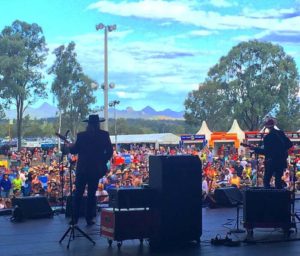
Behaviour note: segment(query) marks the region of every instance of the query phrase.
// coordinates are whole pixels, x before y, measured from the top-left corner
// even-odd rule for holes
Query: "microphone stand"
[[[296,218],[299,222],[300,220],[300,218],[295,209],[296,191],[296,163],[294,160],[293,167],[293,174],[291,178],[292,178],[292,191],[291,206],[292,224],[293,224],[296,231],[297,232]]]
[[[256,181],[256,187],[258,187],[258,177],[259,169],[258,171],[259,167],[259,161],[258,154],[254,151],[256,162],[256,173],[257,171],[256,176],[257,176]],[[259,147],[262,147],[263,141],[264,140],[266,127],[264,127],[263,130],[261,138]],[[262,174],[265,175],[265,174],[266,173]],[[263,178],[264,180],[264,175]]]
[[[70,209],[71,213],[71,220],[69,224],[69,227],[65,232],[61,238],[59,242],[60,244],[65,239],[68,234],[69,234],[68,244],[67,245],[67,249],[69,249],[70,243],[73,240],[75,240],[75,231],[77,231],[95,245],[96,244],[94,240],[87,234],[78,227],[77,224],[75,224],[74,208],[73,203],[73,190],[72,173],[71,166],[70,162],[68,162],[69,180],[69,189],[71,200],[71,205]]]
[[[60,177],[61,193],[60,197],[61,195],[60,209],[55,212],[60,213],[65,213],[66,211],[66,209],[64,207],[64,187],[65,183],[64,174],[64,168],[63,163],[64,157],[66,154],[66,142],[67,141],[63,140],[63,145],[61,151],[61,155],[59,159],[59,173]],[[67,131],[65,134],[65,138],[67,138],[68,134],[70,131],[71,130],[67,130]]]

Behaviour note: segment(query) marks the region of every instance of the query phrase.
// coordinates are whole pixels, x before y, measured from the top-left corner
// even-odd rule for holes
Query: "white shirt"
[[[209,190],[207,181],[205,178],[202,182],[202,193],[206,192],[204,193],[208,194]]]

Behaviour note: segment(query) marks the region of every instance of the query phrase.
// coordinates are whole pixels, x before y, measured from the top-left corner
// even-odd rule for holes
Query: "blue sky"
[[[173,0],[109,0],[105,1],[89,0],[0,0],[0,7],[1,13],[0,30],[17,19],[31,23],[35,22],[43,28],[44,33],[50,53],[61,44],[67,44],[71,41],[75,41],[78,59],[86,74],[99,83],[103,83],[103,48],[104,35],[103,31],[96,31],[95,25],[101,22],[108,25],[117,24],[117,30],[108,34],[108,56],[109,82],[114,82],[117,86],[109,91],[109,100],[117,99],[121,102],[117,109],[124,109],[129,106],[137,110],[150,106],[158,110],[169,108],[179,111],[184,109],[183,103],[189,92],[197,88],[204,79],[210,67],[217,63],[221,56],[226,55],[231,48],[241,42],[253,39],[272,42],[281,45],[287,53],[295,59],[299,71],[300,63],[300,0]],[[103,105],[103,93],[100,88],[96,93],[98,106]],[[47,60],[48,67],[53,63],[54,57],[50,54]],[[54,98],[49,94],[47,101],[52,104]],[[51,79],[48,78],[50,88]]]

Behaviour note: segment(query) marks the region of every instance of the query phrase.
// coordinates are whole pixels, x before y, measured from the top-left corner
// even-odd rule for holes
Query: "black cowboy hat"
[[[89,115],[89,118],[82,121],[84,122],[91,123],[96,123],[103,122],[106,120],[103,118],[99,118],[99,116],[97,115]]]

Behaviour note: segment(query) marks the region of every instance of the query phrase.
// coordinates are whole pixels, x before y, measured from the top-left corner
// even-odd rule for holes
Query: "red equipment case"
[[[152,215],[150,210],[142,208],[130,209],[120,209],[106,208],[101,211],[100,228],[100,232],[101,236],[106,237],[108,240],[109,245],[111,245],[112,241],[116,241],[119,248],[122,244],[123,240],[135,239],[139,239],[142,244],[144,238],[149,238],[150,231],[152,222]]]

